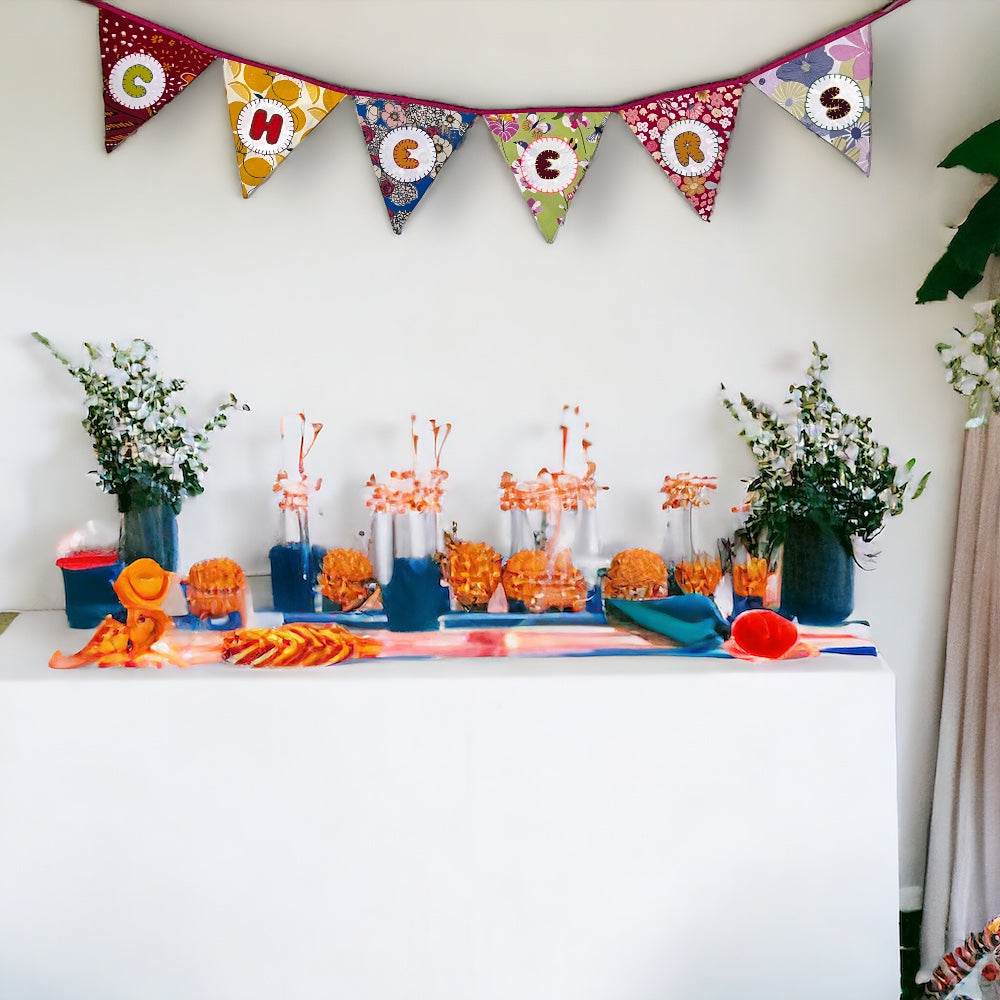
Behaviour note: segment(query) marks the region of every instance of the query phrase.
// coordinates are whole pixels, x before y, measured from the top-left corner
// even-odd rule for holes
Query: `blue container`
[[[308,558],[301,543],[286,543],[273,546],[269,551],[273,610],[284,612],[315,612],[315,587],[326,551],[323,547],[312,546]]]
[[[780,613],[803,624],[826,626],[841,624],[851,615],[854,605],[854,561],[851,553],[830,528],[802,518],[789,522],[783,546]]]
[[[120,621],[125,621],[125,610],[111,586],[125,567],[123,561],[111,561],[96,565],[87,565],[88,560],[68,557],[57,561],[63,576],[66,615],[70,627],[76,629],[95,629],[109,613]]]
[[[448,589],[441,585],[440,565],[431,558],[420,558],[398,558],[394,560],[391,581],[382,587],[382,599],[390,631],[423,631],[439,629],[439,618],[449,610]]]

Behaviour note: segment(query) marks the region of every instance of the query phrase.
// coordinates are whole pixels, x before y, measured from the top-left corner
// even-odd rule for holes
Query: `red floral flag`
[[[734,126],[743,88],[741,81],[705,86],[682,92],[644,99],[627,106],[619,112],[631,130],[700,216],[710,222],[729,140]]]
[[[185,38],[151,23],[129,17],[119,12],[99,8],[98,27],[104,91],[106,151],[110,152],[156,114],[214,61],[215,56]]]

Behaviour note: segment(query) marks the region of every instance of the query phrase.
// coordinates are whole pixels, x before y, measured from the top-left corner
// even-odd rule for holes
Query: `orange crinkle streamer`
[[[314,625],[299,623],[275,628],[237,630],[227,635],[223,641],[222,658],[230,663],[260,667],[298,667],[331,665],[352,657],[372,657],[378,654],[379,642],[364,636],[357,636],[338,625]]]
[[[694,507],[707,505],[708,501],[705,491],[717,489],[717,477],[711,476],[696,476],[688,472],[683,472],[673,476],[665,476],[660,492],[665,494],[666,498],[662,505],[662,509],[672,509],[689,506]]]

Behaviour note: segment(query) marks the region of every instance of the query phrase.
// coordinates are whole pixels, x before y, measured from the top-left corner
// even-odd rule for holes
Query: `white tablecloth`
[[[0,996],[8,1000],[649,1000],[794,997],[887,1000],[898,994],[897,861],[893,676],[879,658],[835,656],[770,665],[692,658],[632,658],[379,661],[279,672],[215,665],[188,668],[51,671],[45,665],[52,650],[75,651],[90,633],[68,631],[61,613],[22,614],[0,638]]]

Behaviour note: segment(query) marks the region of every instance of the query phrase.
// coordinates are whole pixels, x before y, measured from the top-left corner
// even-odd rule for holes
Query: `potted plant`
[[[737,402],[725,396],[723,404],[740,425],[740,434],[748,443],[759,467],[749,486],[749,510],[739,533],[750,552],[769,558],[782,545],[781,611],[809,624],[833,624],[845,620],[853,610],[854,544],[869,542],[883,529],[886,518],[903,512],[904,501],[918,498],[925,488],[929,472],[912,484],[913,458],[900,468],[873,436],[870,418],[844,413],[833,400],[823,380],[829,361],[815,341],[805,383],[790,386],[789,397],[781,411],[741,394]]]
[[[101,489],[116,496],[121,518],[119,558],[127,564],[141,557],[153,558],[167,571],[177,570],[176,518],[185,497],[203,493],[202,478],[208,467],[204,460],[210,432],[227,424],[229,410],[242,406],[231,393],[202,427],[190,430],[185,409],[173,397],[186,387],[184,380],[164,380],[156,370],[156,356],[151,344],[139,338],[123,349],[111,343],[109,353],[90,343],[84,344],[89,360],[76,366],[37,331],[31,335],[49,351],[85,389],[87,411],[82,423],[91,437],[98,464],[95,473]]]

